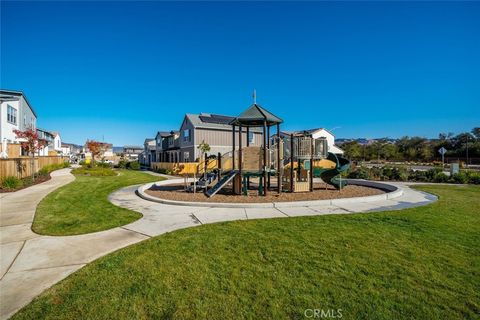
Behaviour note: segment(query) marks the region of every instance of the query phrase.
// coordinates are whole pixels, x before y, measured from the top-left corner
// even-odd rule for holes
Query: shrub
[[[101,161],[103,162],[97,162],[97,167],[106,168],[112,168],[113,166],[113,164],[111,163],[105,162]]]
[[[9,189],[16,189],[22,186],[22,180],[14,176],[9,176],[2,180],[2,188]]]
[[[42,167],[38,172],[39,175],[46,175],[53,171],[60,169],[69,167],[71,165],[67,162],[62,162],[64,163],[57,164],[53,164]]]
[[[155,170],[157,173],[169,175],[173,175],[175,173],[172,170],[160,168]]]
[[[408,180],[410,181],[423,182],[427,182],[429,181],[426,174],[426,171],[415,170],[411,170],[409,171]]]
[[[110,168],[95,167],[91,168],[85,167],[80,167],[82,168],[77,168],[72,170],[72,174],[80,175],[97,176],[115,176],[116,174],[117,173]]]
[[[44,166],[46,167],[43,167],[36,173],[40,176],[46,175],[50,172],[47,167],[49,166]]]
[[[383,174],[383,169],[380,167],[372,167],[369,171],[371,179],[376,180],[385,180],[385,178]]]
[[[449,177],[444,173],[443,172],[439,172],[434,176],[433,181],[437,183],[445,183],[449,181]]]
[[[353,179],[366,179],[366,180],[370,179],[370,174],[368,169],[363,167],[357,167],[356,169],[348,173],[347,177]]]
[[[134,161],[127,163],[127,168],[133,170],[140,170],[140,166],[139,162],[135,161]]]
[[[408,173],[406,168],[402,167],[389,167],[387,166],[382,169],[381,175],[385,178],[383,179],[387,180],[404,181],[408,180]]]
[[[425,175],[427,179],[427,181],[434,181],[435,178],[438,173],[442,173],[444,171],[440,168],[434,168],[432,169],[428,169],[430,170],[426,171]]]
[[[452,182],[461,184],[465,184],[469,182],[469,178],[467,174],[463,171],[460,171],[460,172],[453,174],[451,177]]]
[[[468,173],[467,171],[468,183],[473,184],[480,184],[480,173],[478,172],[469,171]]]
[[[122,160],[119,161],[117,167],[118,165],[118,168],[122,169],[126,169],[127,167],[127,163],[128,163],[127,161],[122,159]]]

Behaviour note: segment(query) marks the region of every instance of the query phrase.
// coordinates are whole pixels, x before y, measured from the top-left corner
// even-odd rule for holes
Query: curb
[[[203,207],[226,208],[282,208],[293,207],[316,206],[322,206],[347,204],[361,202],[373,202],[393,199],[402,196],[404,192],[402,188],[389,184],[365,180],[347,179],[349,184],[354,185],[370,187],[380,189],[386,192],[385,194],[361,197],[319,200],[302,201],[282,202],[254,203],[227,203],[205,202],[196,202],[169,200],[156,197],[146,194],[145,191],[154,185],[158,186],[182,183],[184,179],[170,179],[157,182],[150,183],[139,186],[136,191],[137,195],[145,200],[169,205]]]

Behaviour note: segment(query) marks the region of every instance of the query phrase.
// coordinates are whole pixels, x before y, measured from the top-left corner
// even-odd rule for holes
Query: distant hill
[[[386,141],[385,140],[390,143],[394,143],[399,140],[398,139],[386,138],[388,139],[382,138],[367,139],[365,138],[338,138],[340,139],[335,139],[335,144],[340,145],[344,143],[349,142],[355,141],[361,145],[370,144],[380,140],[382,141]]]

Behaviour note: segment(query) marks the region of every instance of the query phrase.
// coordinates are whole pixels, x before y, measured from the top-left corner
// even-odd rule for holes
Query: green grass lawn
[[[478,319],[480,311],[480,186],[425,186],[420,189],[440,195],[440,201],[428,206],[392,212],[274,219],[222,223],[175,231],[129,247],[95,261],[48,290],[17,314],[13,319],[38,319],[42,318],[63,319],[242,319],[305,319],[305,309],[340,310],[343,319]]]
[[[117,176],[94,177],[77,175],[75,181],[54,191],[41,201],[36,212],[32,228],[36,233],[50,235],[71,235],[89,233],[108,229],[127,224],[140,218],[141,214],[133,211],[115,206],[107,200],[108,195],[114,191],[126,186],[162,180],[162,178],[138,171],[128,170],[121,170]]]

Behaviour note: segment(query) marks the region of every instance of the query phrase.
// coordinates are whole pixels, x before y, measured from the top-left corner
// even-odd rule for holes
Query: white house
[[[98,161],[104,158],[108,160],[112,160],[114,157],[113,149],[113,145],[109,143],[101,142],[99,142],[101,151],[100,155],[96,157]],[[88,148],[87,143],[88,145],[88,140],[87,140],[84,145],[81,156],[82,159],[90,159],[92,158],[92,154]]]
[[[328,151],[332,153],[337,154],[343,155],[345,153],[342,149],[335,145],[335,137],[331,132],[324,128],[316,128],[318,129],[314,129],[306,130],[306,131],[312,134],[313,139],[322,138],[320,137],[326,138],[328,147]]]
[[[82,146],[71,143],[69,143],[61,142],[61,149],[62,155],[66,156],[70,156],[70,157],[74,156],[78,156],[82,151],[83,147]]]
[[[62,144],[61,138],[59,133],[57,132],[51,132],[54,137],[54,139],[52,145],[53,150],[57,151],[57,153],[63,153]]]
[[[29,128],[36,129],[37,116],[34,110],[23,93],[19,91],[4,90],[0,90],[0,140],[1,144],[13,144],[21,142],[17,139],[13,130],[19,130],[24,131]],[[2,150],[2,157],[8,157],[6,150]]]
[[[301,130],[293,132],[295,133],[301,133],[305,132],[311,134],[314,139],[322,138],[326,138],[328,147],[328,151],[335,154],[342,155],[345,153],[342,149],[335,145],[335,137],[331,132],[324,128],[315,128],[317,129]],[[292,132],[282,132],[282,134],[289,134]]]

